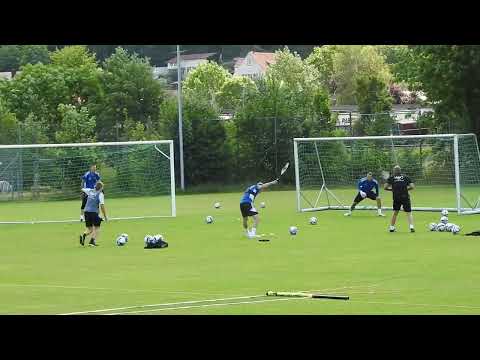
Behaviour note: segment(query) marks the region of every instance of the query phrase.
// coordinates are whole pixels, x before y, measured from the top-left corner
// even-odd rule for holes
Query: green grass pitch
[[[258,196],[257,203],[266,202],[266,209],[260,209],[261,219],[259,233],[275,233],[267,243],[247,239],[242,232],[238,202],[242,193],[177,196],[178,217],[174,218],[114,221],[103,225],[98,248],[81,248],[77,237],[83,229],[81,224],[0,225],[0,314],[58,314],[122,308],[99,313],[179,314],[480,314],[480,274],[479,267],[480,239],[445,233],[432,233],[427,230],[428,223],[439,221],[440,213],[414,212],[417,233],[409,234],[405,214],[400,214],[397,233],[389,234],[387,230],[391,212],[387,210],[385,218],[376,217],[376,211],[357,211],[352,218],[345,218],[342,211],[298,213],[295,205],[296,197],[294,191],[268,191]],[[0,203],[0,219],[34,215],[40,213],[70,212],[77,216],[79,201],[42,203]],[[297,291],[316,290],[329,293],[350,295],[350,301],[306,299],[244,298],[263,294],[267,291]],[[106,198],[109,213],[142,212],[160,204],[156,199],[110,199]],[[171,246],[162,250],[143,250],[143,235],[162,233]],[[462,226],[462,233],[480,229],[478,215],[462,216],[451,214],[449,220]],[[412,196],[413,202],[428,203],[428,198],[446,197],[441,190],[422,193],[419,188]],[[115,236],[125,232],[129,234],[129,243],[124,247],[115,246]],[[299,228],[298,236],[291,236],[287,230],[292,224]],[[214,225],[206,225],[203,218],[209,214],[215,217]],[[318,225],[308,225],[310,216],[318,217]],[[385,205],[391,206],[390,194],[384,194]],[[222,209],[214,209],[213,205],[218,200]],[[203,301],[212,299],[226,299],[218,301]],[[171,304],[147,307],[156,304]]]

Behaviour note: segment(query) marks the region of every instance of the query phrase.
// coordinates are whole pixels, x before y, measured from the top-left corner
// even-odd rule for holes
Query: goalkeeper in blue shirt
[[[382,208],[381,199],[379,195],[379,188],[377,180],[373,178],[373,173],[369,172],[366,177],[359,180],[358,185],[358,189],[359,191],[354,200],[349,211],[344,216],[351,216],[353,211],[358,203],[362,202],[366,197],[372,200],[376,200],[377,204],[378,212],[378,216],[386,216],[382,212]]]

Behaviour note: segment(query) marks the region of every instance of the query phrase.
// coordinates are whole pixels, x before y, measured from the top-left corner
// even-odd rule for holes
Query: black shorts
[[[376,200],[377,199],[377,195],[374,192],[370,191],[371,192],[366,192],[366,198],[368,198],[372,200]],[[354,201],[356,203],[362,202],[361,201],[365,199],[360,195],[360,191],[355,198]]]
[[[84,210],[85,207],[87,202],[88,196],[84,193],[82,191],[82,201],[81,210]]]
[[[400,210],[403,206],[403,210],[406,212],[411,212],[411,202],[409,197],[404,197],[406,198],[394,198],[393,203],[393,210],[396,211],[400,211]]]
[[[241,203],[240,206],[241,213],[244,218],[251,216],[257,215],[258,213],[251,203]]]
[[[100,227],[101,225],[102,219],[100,218],[98,213],[94,212],[85,212],[84,214],[85,220],[85,224],[87,228],[94,226],[96,227]]]

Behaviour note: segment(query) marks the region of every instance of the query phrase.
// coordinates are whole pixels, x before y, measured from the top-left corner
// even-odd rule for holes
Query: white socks
[[[382,211],[380,207],[377,211],[378,211],[378,215],[382,215]]]
[[[251,233],[251,234],[255,236],[256,234],[256,229],[257,228],[253,227]]]
[[[410,229],[414,229],[414,225],[412,224],[410,225],[409,226]]]

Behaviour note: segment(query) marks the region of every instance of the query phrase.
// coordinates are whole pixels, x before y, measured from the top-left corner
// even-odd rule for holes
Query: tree
[[[74,105],[80,108],[87,105],[90,97],[99,93],[99,72],[94,59],[83,47],[65,47],[52,53],[52,62],[47,64],[38,63],[24,65],[21,72],[10,81],[0,83],[0,96],[7,102],[9,107],[15,114],[18,121],[24,125],[28,117],[32,121],[41,121],[42,131],[47,137],[48,141],[56,142],[55,135],[62,122],[63,116],[59,110],[59,105]]]
[[[357,135],[388,135],[392,129],[393,121],[390,115],[392,99],[389,94],[387,85],[384,80],[374,76],[357,77],[357,85],[355,93],[357,104],[358,102],[359,111],[362,115],[360,121],[357,122],[355,128]]]
[[[10,111],[2,99],[0,99],[0,144],[15,144],[17,141],[17,126],[18,126],[15,114]]]
[[[61,116],[59,127],[55,134],[55,139],[57,143],[80,143],[95,142],[95,126],[96,124],[95,117],[89,115],[88,108],[84,107],[78,109],[72,105],[59,104],[58,109]]]
[[[312,52],[306,60],[306,62],[316,68],[319,74],[319,79],[323,86],[328,90],[330,94],[336,94],[336,85],[334,75],[335,75],[334,68],[334,58],[337,51],[337,45],[326,45],[321,47],[315,47]]]
[[[183,107],[183,138],[185,173],[185,180],[187,184],[192,185],[203,183],[228,182],[231,178],[231,158],[225,125],[218,113],[204,97],[185,96]],[[175,140],[175,155],[177,180],[180,173],[179,169],[178,114],[176,99],[172,98],[162,103],[160,111],[161,125],[162,132],[167,138]]]
[[[22,72],[14,78],[0,86],[0,96],[9,104],[9,108],[16,114],[17,120],[23,123],[29,118],[33,121],[41,118],[44,133],[53,135],[59,123],[59,116],[57,109],[59,104],[66,104],[70,102],[70,97],[62,69],[48,65],[38,64],[33,65],[29,64],[22,67]]]
[[[364,76],[375,76],[380,79],[385,83],[389,84],[393,78],[388,65],[385,62],[385,58],[378,51],[375,46],[351,45],[331,45],[322,50],[313,49],[315,50],[306,61],[312,65],[322,74],[320,78],[322,82],[329,90],[331,96],[335,95],[338,104],[354,104],[355,100],[356,78]]]
[[[35,64],[39,63],[46,64],[50,61],[48,48],[47,45],[20,45],[20,56],[19,65],[22,66],[28,64]]]
[[[216,63],[209,61],[200,65],[189,73],[183,83],[183,89],[186,97],[199,97],[209,102],[214,108],[219,109],[217,98],[226,82],[232,77],[228,71]]]
[[[427,98],[434,105],[436,125],[440,131],[471,131],[480,136],[480,45],[422,45],[420,46],[413,46],[409,48],[409,56],[406,61],[406,70],[402,75],[402,79],[406,81],[411,85],[424,91]]]
[[[76,45],[64,47],[53,52],[50,57],[53,67],[59,68],[63,72],[66,85],[70,94],[72,103],[80,106],[88,102],[89,98],[98,94],[101,92],[100,85],[100,79],[101,71],[99,68],[94,54],[91,54],[86,46]]]
[[[101,139],[114,140],[118,139],[117,135],[123,137],[124,132],[125,120],[129,118],[144,125],[148,133],[158,136],[158,129],[154,127],[158,122],[160,105],[166,96],[161,82],[154,79],[151,67],[147,59],[142,58],[135,54],[132,55],[122,48],[117,48],[114,54],[103,63],[103,70],[100,76],[101,82],[101,91],[97,93],[91,108],[93,113],[97,118],[97,130]]]
[[[253,90],[255,88],[255,84],[250,78],[242,76],[233,76],[228,78],[222,86],[219,92],[216,100],[217,100],[220,109],[237,111],[243,105],[245,92]]]
[[[276,52],[276,62],[269,67],[264,78],[256,81],[256,87],[245,92],[244,105],[240,108],[235,117],[238,153],[239,177],[244,178],[251,174],[261,177],[268,177],[275,176],[279,166],[286,161],[293,161],[291,152],[292,138],[297,137],[308,136],[312,134],[328,134],[333,128],[333,123],[330,115],[328,94],[322,87],[318,80],[319,75],[316,69],[310,64],[302,60],[299,55],[286,48]]]
[[[19,69],[20,65],[20,55],[21,57],[20,47],[17,45],[2,45],[0,48],[0,72],[15,72]]]

